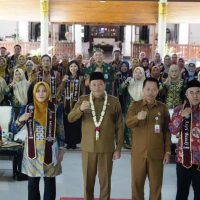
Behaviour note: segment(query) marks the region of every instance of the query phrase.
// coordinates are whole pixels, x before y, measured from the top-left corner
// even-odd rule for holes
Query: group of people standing
[[[100,200],[110,200],[111,180],[113,161],[121,157],[121,150],[123,146],[131,150],[132,159],[131,163],[132,169],[132,200],[144,200],[144,184],[147,175],[150,183],[150,200],[160,200],[163,175],[163,165],[170,162],[171,133],[176,135],[179,139],[177,150],[177,200],[187,200],[191,181],[194,189],[195,200],[200,199],[200,173],[199,169],[200,159],[200,84],[198,78],[198,72],[193,61],[186,67],[182,58],[178,59],[176,53],[172,57],[165,55],[163,63],[158,52],[150,63],[144,52],[140,54],[139,59],[133,59],[130,63],[122,60],[120,50],[115,50],[113,62],[108,63],[104,62],[103,53],[99,48],[89,61],[87,66],[83,64],[83,58],[80,53],[71,61],[64,55],[61,61],[55,56],[44,55],[40,57],[34,56],[28,58],[21,55],[21,46],[15,45],[15,55],[8,57],[4,51],[5,47],[1,47],[0,66],[0,106],[11,104],[13,108],[13,118],[10,129],[16,134],[26,123],[27,127],[27,135],[24,147],[22,166],[22,172],[28,176],[28,199],[40,199],[39,185],[40,177],[44,177],[45,188],[44,193],[44,200],[55,199],[56,193],[55,176],[61,173],[61,164],[64,153],[64,148],[75,149],[77,144],[81,143],[84,186],[84,199],[89,200],[94,199],[94,190],[95,178],[98,170],[100,186]],[[174,109],[174,113],[170,122],[169,109]]]

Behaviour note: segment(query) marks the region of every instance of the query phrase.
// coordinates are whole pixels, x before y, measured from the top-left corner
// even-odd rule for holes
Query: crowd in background
[[[165,55],[163,60],[158,52],[152,60],[146,57],[145,53],[141,52],[138,58],[133,58],[129,61],[123,59],[120,49],[113,50],[113,59],[106,63],[104,59],[104,54],[101,49],[97,49],[89,60],[85,60],[81,54],[77,54],[73,60],[69,60],[68,54],[61,57],[45,55],[39,56],[21,55],[21,45],[14,45],[14,54],[10,57],[5,47],[0,47],[0,106],[10,105],[13,109],[13,117],[10,124],[10,131],[15,134],[19,131],[21,127],[17,120],[25,111],[26,105],[33,101],[33,89],[35,84],[40,81],[44,81],[49,84],[51,92],[50,100],[57,105],[61,105],[63,114],[63,123],[65,131],[65,141],[67,149],[76,149],[81,139],[81,121],[79,120],[73,123],[68,122],[67,116],[81,95],[85,94],[89,94],[89,82],[90,74],[95,71],[103,72],[106,85],[106,90],[108,94],[116,96],[120,101],[122,109],[123,115],[125,117],[129,106],[131,102],[141,100],[143,95],[143,81],[148,77],[156,78],[159,82],[160,86],[159,92],[157,99],[163,102],[167,105],[168,109],[172,109],[183,103],[185,96],[185,92],[188,81],[195,79],[200,80],[200,70],[194,61],[188,61],[186,65],[184,58],[179,58],[177,54],[169,55]],[[131,147],[131,131],[124,125],[124,147],[130,149]]]

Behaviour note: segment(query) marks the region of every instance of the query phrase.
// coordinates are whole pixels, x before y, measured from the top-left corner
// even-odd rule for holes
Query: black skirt
[[[64,120],[63,124],[64,122],[65,136],[65,143],[69,145],[73,145],[78,144],[81,142],[81,118],[76,121],[72,123],[69,122],[66,114],[65,113],[63,118]]]

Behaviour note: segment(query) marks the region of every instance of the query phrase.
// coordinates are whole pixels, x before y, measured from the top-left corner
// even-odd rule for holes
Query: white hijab
[[[141,67],[136,67],[133,72],[133,78],[132,78],[128,87],[128,91],[133,100],[134,101],[138,101],[142,99],[143,97],[143,83],[145,79],[145,73],[143,68]],[[136,80],[135,77],[135,71],[139,69],[141,71],[142,75],[142,76],[141,80]]]
[[[30,84],[31,83],[27,81],[25,77],[24,71],[22,69],[18,68],[19,69],[15,69],[14,73],[14,77],[13,78],[15,82],[15,85],[13,89],[14,95],[17,99],[21,105],[26,105],[28,101],[28,91]],[[21,80],[18,82],[17,83],[15,77],[16,71],[18,71],[21,75]]]

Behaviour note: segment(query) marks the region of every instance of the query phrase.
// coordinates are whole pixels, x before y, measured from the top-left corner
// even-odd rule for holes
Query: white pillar
[[[72,30],[72,42],[75,42],[75,24],[73,24],[72,27],[71,32]]]
[[[131,33],[132,33],[131,29],[131,25],[127,25],[126,27],[125,25],[125,37],[124,46],[124,50],[121,52],[123,52],[123,56],[127,56],[131,57]]]
[[[22,40],[24,42],[28,42],[29,40],[29,26],[28,22],[21,22],[21,20],[18,24],[18,30],[19,36],[19,40]]]
[[[52,38],[52,43],[53,45],[57,42],[59,41],[59,24],[52,24],[52,36],[51,40]]]
[[[163,59],[164,55],[165,57],[166,45],[166,24],[167,8],[167,0],[160,0],[158,4],[159,4],[159,8],[158,23],[158,51]]]
[[[188,44],[189,42],[189,24],[188,24],[183,23],[179,24],[179,44]]]
[[[149,27],[149,44],[153,44],[155,41],[154,35],[155,33],[155,27],[156,26],[152,25],[147,26]]]
[[[75,54],[80,53],[82,53],[82,47],[81,32],[81,25],[76,24],[75,27]]]
[[[41,45],[40,43],[41,49],[41,55],[47,54],[48,52],[48,48],[49,32],[49,0],[40,0],[41,17]]]

